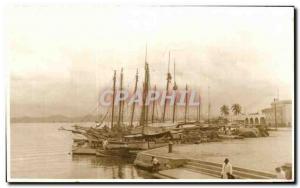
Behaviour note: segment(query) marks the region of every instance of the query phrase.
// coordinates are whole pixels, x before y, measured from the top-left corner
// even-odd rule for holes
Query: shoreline
[[[220,166],[223,162],[225,158],[229,158],[230,162],[238,171],[238,173],[251,179],[255,177],[263,175],[262,178],[269,177],[274,177],[275,173],[275,168],[283,165],[286,163],[293,163],[292,154],[289,150],[293,146],[288,144],[293,133],[290,131],[283,130],[281,131],[276,131],[272,132],[270,137],[252,138],[248,138],[241,140],[228,140],[215,143],[187,144],[173,145],[173,152],[168,154],[168,147],[158,148],[145,151],[138,153],[135,163],[138,166],[151,166],[151,157],[154,156],[159,160],[161,164],[160,166],[162,171],[170,175],[169,173],[173,174],[175,179],[177,177],[182,178],[179,174],[183,174],[186,173],[186,169],[198,174],[197,176],[191,175],[191,177],[201,177],[201,174],[207,174],[198,172],[203,171],[213,174],[211,177],[216,178],[220,177]]]
[[[149,150],[138,153],[138,154],[134,162],[134,165],[140,168],[150,170],[152,166],[151,162],[152,156],[156,157],[160,163],[160,169],[158,172],[154,172],[153,175],[155,178],[162,179],[221,179],[220,176],[222,165],[221,163],[216,163],[208,161],[204,161],[187,158],[183,158],[178,156],[169,156],[159,155],[153,151],[154,150]],[[276,179],[276,175],[268,172],[244,168],[233,166],[233,172],[237,180],[238,179]],[[167,147],[163,147],[166,149],[167,151]]]

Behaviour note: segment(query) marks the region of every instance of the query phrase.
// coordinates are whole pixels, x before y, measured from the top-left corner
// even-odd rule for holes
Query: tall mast
[[[147,62],[147,73],[146,71],[147,77],[146,88],[145,92],[146,100],[147,102],[148,95],[150,84],[150,79],[149,70],[149,66]],[[146,127],[148,124],[148,119],[149,111],[149,107],[148,103],[145,107],[145,117]]]
[[[146,47],[145,61],[146,65],[146,74],[145,72],[146,76],[145,83],[146,83],[145,92],[145,103],[147,100],[148,94],[150,83],[149,67],[149,65],[147,61],[147,44]],[[147,126],[148,124],[148,117],[149,109],[149,105],[145,105],[145,124],[143,124]]]
[[[120,100],[119,103],[119,110],[118,123],[118,127],[119,129],[121,124],[122,118],[122,107],[123,101]],[[120,98],[124,97],[123,96],[122,89],[123,91],[123,68],[121,69],[120,82]]]
[[[152,106],[152,115],[151,122],[154,123],[154,119],[155,109],[155,100],[154,100]],[[156,95],[155,97],[156,93],[156,84],[154,87],[154,94],[153,95],[155,96],[153,96],[155,99]]]
[[[173,116],[172,121],[174,124],[175,120],[176,108],[176,94],[177,86],[175,76],[176,75],[175,72],[175,59],[174,62],[174,81],[173,90],[175,94],[175,97],[173,109]]]
[[[121,105],[121,125],[123,125],[124,119],[124,112],[125,104],[125,100],[122,100]],[[122,94],[123,98],[124,96],[123,95],[125,94]],[[123,77],[122,76],[122,78],[123,78]],[[123,91],[123,88],[122,89]],[[126,118],[126,115],[125,116]]]
[[[132,110],[131,117],[130,126],[133,127],[134,112],[135,110],[135,101],[132,105]],[[136,95],[138,80],[138,71],[137,69],[136,76],[135,84],[134,93],[134,97]]]
[[[198,122],[200,122],[201,118],[201,98],[199,93],[199,99],[198,112]]]
[[[148,111],[146,107],[146,101],[148,93],[148,86],[149,82],[148,84],[149,73],[148,69],[148,65],[146,62],[145,67],[145,81],[143,85],[143,98],[142,103],[143,101],[141,116],[140,120],[140,124],[143,128],[144,131],[145,124],[147,127],[148,121],[147,123],[148,117],[147,115]]]
[[[114,110],[115,96],[115,92],[116,88],[115,90],[116,80],[116,70],[114,71],[113,82],[113,92],[112,107],[112,111],[111,124],[111,128],[113,128],[114,124],[113,126],[114,120]]]
[[[211,106],[210,101],[210,95],[209,97],[210,92],[209,94],[210,87],[208,85],[208,115],[207,113],[208,117],[208,123],[210,123],[210,110]]]
[[[188,99],[188,87],[186,84],[186,88],[185,101],[185,112],[184,123],[188,122],[186,121],[187,119],[187,113]]]
[[[140,120],[140,126],[144,126],[145,114],[145,99],[144,95],[145,91],[145,82],[143,82],[143,89],[142,102],[142,106]],[[145,66],[146,68],[146,65]]]
[[[170,66],[170,52],[169,50],[169,55],[168,66],[167,81],[166,92],[166,96],[168,93],[169,88],[169,84],[171,81]],[[166,107],[167,101],[165,98],[164,104],[163,117],[162,121],[164,122],[165,121],[165,117]]]
[[[148,93],[149,81],[149,69],[147,61],[147,47],[146,47],[145,64],[145,76],[143,86],[143,96],[142,103],[143,101],[142,107],[140,121],[140,125],[143,127],[142,132],[144,132],[144,127],[146,122],[146,126],[148,122],[146,121],[148,118],[149,117],[145,114],[149,112],[146,112],[146,101]]]

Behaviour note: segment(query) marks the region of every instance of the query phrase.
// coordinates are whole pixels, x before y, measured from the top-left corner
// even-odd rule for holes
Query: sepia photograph
[[[5,53],[8,69],[6,105],[6,143],[7,183],[30,182],[61,182],[80,183],[84,182],[113,183],[238,183],[295,183],[295,177],[295,81],[295,8],[291,6],[158,6],[129,6],[74,4],[53,5],[15,5],[7,6],[5,22]]]

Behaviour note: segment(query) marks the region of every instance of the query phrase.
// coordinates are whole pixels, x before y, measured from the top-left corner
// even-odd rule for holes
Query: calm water
[[[52,123],[38,123],[33,124],[11,124],[11,178],[32,178],[36,179],[40,178],[63,179],[98,179],[121,178],[125,179],[144,178],[151,178],[150,174],[144,171],[135,168],[132,164],[132,159],[107,158],[92,156],[74,156],[70,155],[72,143],[72,133],[64,131],[58,131],[59,127],[71,128],[72,124]],[[270,132],[270,137],[260,138],[252,138],[240,140],[231,140],[215,143],[184,145],[180,145],[174,146],[174,153],[181,154],[186,157],[218,162],[222,161],[225,157],[229,157],[234,164],[241,167],[273,172],[274,168],[287,162],[292,162],[293,151],[292,148],[292,130],[276,131]],[[160,150],[165,151],[165,147],[157,150],[161,154]]]
[[[32,178],[37,179],[41,178],[45,179],[49,178],[54,179],[106,179],[113,178],[124,179],[151,178],[150,174],[144,171],[135,168],[132,164],[132,159],[107,158],[92,156],[74,156],[70,155],[72,143],[72,135],[70,132],[62,131],[58,131],[59,126],[63,126],[66,128],[70,128],[71,124],[64,124],[58,123],[54,124],[48,123],[41,123],[23,124],[20,123],[11,125],[11,178]]]

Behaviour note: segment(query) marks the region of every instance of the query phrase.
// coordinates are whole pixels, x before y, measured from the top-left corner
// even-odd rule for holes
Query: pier
[[[153,155],[160,161],[160,171],[153,175],[158,178],[185,179],[211,179],[220,178],[222,164],[225,158],[228,158],[233,166],[233,174],[240,179],[276,179],[275,172],[275,168],[284,164],[292,161],[292,156],[288,145],[290,141],[286,138],[291,138],[292,130],[282,130],[271,132],[271,137],[257,138],[249,138],[241,140],[231,140],[213,143],[189,144],[174,145],[173,152],[168,154],[168,148],[164,147],[145,151],[138,153],[134,165],[144,168],[149,168],[151,165],[151,159]]]

